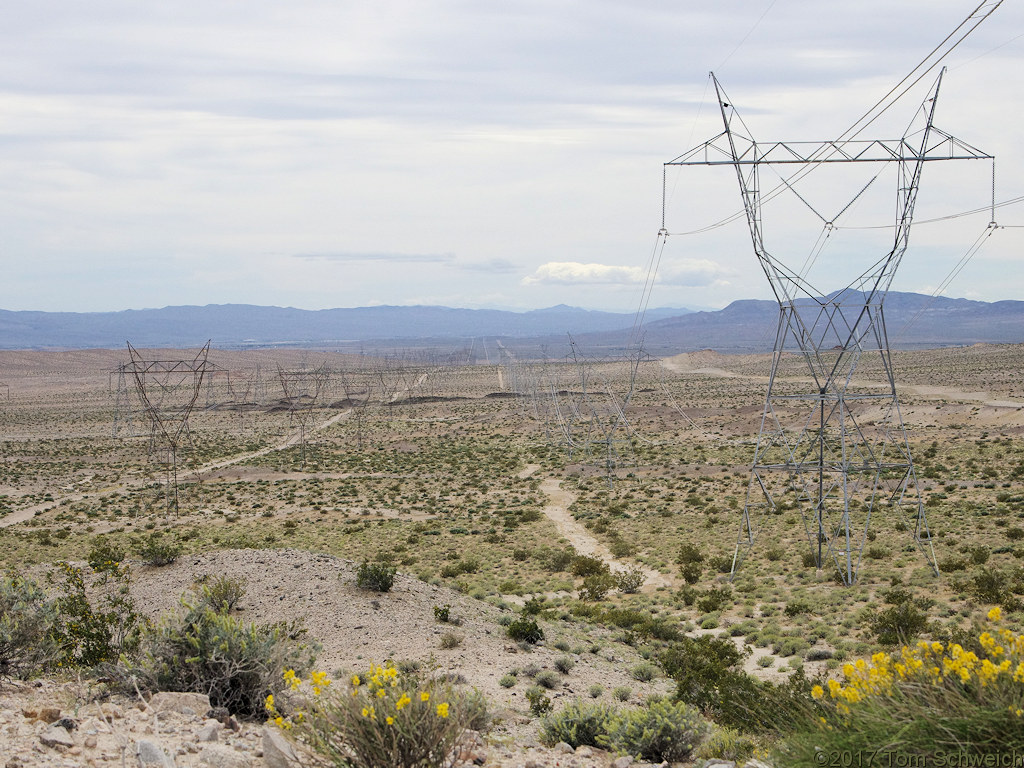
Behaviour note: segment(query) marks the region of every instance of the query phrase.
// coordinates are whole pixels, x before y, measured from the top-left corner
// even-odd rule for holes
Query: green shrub
[[[613,720],[617,715],[615,708],[609,705],[596,702],[589,702],[576,699],[572,701],[556,713],[547,715],[541,723],[539,738],[541,743],[550,747],[560,742],[564,742],[575,748],[586,745],[600,747],[604,747]]]
[[[698,608],[701,612],[708,613],[723,610],[732,600],[732,590],[728,587],[711,588],[698,598],[696,602]]]
[[[579,599],[585,601],[592,602],[596,602],[604,599],[610,590],[616,586],[616,578],[609,573],[605,572],[586,576],[583,581],[583,585],[579,592]]]
[[[604,690],[602,685],[598,684],[594,684],[589,687],[588,691],[588,695],[592,698],[596,698],[600,697]]]
[[[697,707],[717,722],[747,730],[762,729],[767,713],[763,713],[764,702],[761,686],[741,669],[744,656],[729,639],[706,635],[692,638],[685,636],[660,654],[659,660],[667,675],[677,682],[677,699]]]
[[[638,592],[646,580],[646,576],[641,567],[633,567],[621,572],[616,575],[616,586],[623,594],[634,594]]]
[[[689,585],[696,584],[700,579],[703,569],[702,563],[686,563],[680,566],[680,570],[683,580]]]
[[[499,685],[504,688],[510,688],[515,686],[518,681],[518,679],[516,675],[508,673],[501,677],[499,681]]]
[[[510,623],[506,628],[506,632],[509,638],[517,642],[525,642],[531,644],[535,644],[544,638],[544,634],[542,630],[534,619],[525,617],[520,617]]]
[[[61,663],[68,666],[94,667],[105,662],[115,661],[121,653],[131,653],[137,648],[141,632],[142,619],[130,594],[130,570],[128,565],[112,558],[119,552],[109,548],[98,548],[90,552],[91,588],[94,596],[92,602],[87,592],[85,570],[62,561],[56,564],[56,569],[47,575],[48,582],[56,586],[59,594],[54,601],[55,620],[52,626],[51,637],[60,649]]]
[[[440,623],[449,623],[451,606],[450,604],[445,604],[443,605],[437,605],[433,606],[433,613],[436,621]]]
[[[393,585],[397,571],[396,567],[378,562],[372,563],[364,560],[358,568],[356,576],[356,584],[360,588],[383,593],[390,591]]]
[[[537,685],[534,685],[529,687],[525,693],[527,699],[532,713],[536,716],[543,716],[552,710],[552,703],[549,697],[545,693],[544,689]]]
[[[616,699],[623,702],[627,701],[632,696],[632,689],[627,686],[618,686],[612,689],[612,696]]]
[[[42,589],[32,580],[12,573],[0,577],[0,680],[24,676],[43,669],[57,656],[58,650],[52,632],[56,617],[55,607],[46,597]]]
[[[687,760],[709,731],[709,725],[697,709],[682,702],[656,701],[645,707],[628,711],[611,721],[607,741],[613,749],[653,762],[680,762]]]
[[[567,674],[575,667],[575,662],[570,656],[561,656],[556,658],[553,663],[556,669],[563,674]]]
[[[181,553],[183,548],[179,543],[166,541],[161,534],[154,532],[147,537],[136,542],[134,549],[144,564],[155,566],[165,566],[173,563]]]
[[[882,645],[894,645],[911,642],[928,627],[927,615],[918,608],[914,603],[907,601],[895,605],[877,614],[870,622],[871,631]]]
[[[227,613],[235,609],[245,593],[246,583],[245,578],[219,575],[214,577],[204,576],[197,580],[197,599],[218,612]]]
[[[466,728],[486,729],[488,718],[484,701],[477,692],[464,693],[441,681],[416,674],[402,674],[394,665],[374,666],[364,674],[353,676],[348,684],[331,685],[324,674],[314,673],[309,682],[313,694],[301,710],[294,713],[280,713],[273,698],[265,704],[272,720],[290,736],[333,765],[354,768],[439,768],[450,765],[452,752]],[[297,688],[298,683],[292,678],[288,682]]]
[[[584,556],[580,555],[573,559],[571,571],[574,576],[585,577],[605,574],[609,573],[609,568],[607,564],[597,557]]]
[[[743,763],[753,755],[756,748],[756,744],[753,739],[732,728],[726,727],[713,727],[710,734],[700,746],[695,750],[694,757],[698,760],[719,760],[732,761],[738,765]]]
[[[641,682],[650,682],[658,675],[658,667],[654,664],[650,662],[642,662],[631,669],[631,676],[635,679]]]
[[[316,647],[302,641],[304,629],[281,623],[264,625],[246,624],[232,616],[212,608],[207,597],[193,605],[183,601],[183,611],[169,616],[145,633],[137,663],[122,668],[123,676],[135,675],[143,687],[151,691],[169,691],[196,692],[208,694],[212,704],[241,717],[255,719],[263,717],[265,697],[281,690],[284,671],[290,669],[303,674],[313,663]]]

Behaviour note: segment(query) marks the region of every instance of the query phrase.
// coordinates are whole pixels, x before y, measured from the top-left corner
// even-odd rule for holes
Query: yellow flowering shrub
[[[299,745],[325,758],[334,765],[358,768],[428,768],[450,764],[451,753],[463,732],[471,725],[480,726],[482,696],[458,692],[445,683],[414,673],[401,673],[391,662],[372,666],[365,673],[352,675],[347,684],[335,685],[323,672],[313,672],[309,680],[304,681],[291,670],[285,671],[285,683],[294,690],[308,693],[304,706],[295,712],[281,713],[273,697],[267,698],[266,707],[270,719]]]
[[[821,707],[807,723],[786,741],[782,758],[795,764],[814,759],[814,749],[875,749],[882,743],[895,754],[912,754],[952,760],[954,753],[988,754],[1006,749],[1024,749],[1024,636],[999,625],[1002,611],[997,607],[987,612],[988,625],[977,629],[967,648],[955,642],[922,641],[893,653],[882,652],[843,666],[842,677],[812,688],[811,695]]]

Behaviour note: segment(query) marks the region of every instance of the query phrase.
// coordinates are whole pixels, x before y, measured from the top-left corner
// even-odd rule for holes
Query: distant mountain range
[[[525,312],[463,309],[434,306],[382,306],[317,310],[229,304],[89,313],[62,313],[0,310],[0,349],[57,348],[111,348],[124,346],[126,340],[139,347],[194,347],[212,339],[214,347],[293,345],[325,345],[346,347],[363,343],[371,347],[390,341],[448,343],[463,342],[480,337],[527,338],[616,331],[633,326],[634,314],[592,311],[562,305]],[[690,309],[652,309],[644,316],[649,320],[680,316]]]
[[[117,348],[127,340],[140,347],[197,347],[211,338],[215,347],[328,346],[343,349],[463,345],[475,338],[501,339],[506,346],[526,353],[543,348],[557,355],[566,346],[569,333],[585,349],[612,351],[625,346],[635,319],[633,314],[582,310],[564,305],[526,312],[422,306],[384,306],[317,310],[241,305],[207,305],[97,313],[59,313],[0,310],[0,349],[75,348]],[[978,343],[1024,343],[1024,301],[983,302],[893,292],[886,298],[885,311],[890,344],[895,348],[932,347]],[[644,336],[646,351],[660,355],[709,348],[724,352],[760,352],[772,349],[778,310],[775,301],[737,300],[722,310],[695,312],[686,309],[658,308],[645,313]]]

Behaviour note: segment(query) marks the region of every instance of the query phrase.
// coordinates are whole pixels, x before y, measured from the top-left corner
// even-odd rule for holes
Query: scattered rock
[[[218,741],[219,732],[224,728],[218,720],[208,719],[198,733],[196,740],[199,742],[214,742]]]
[[[611,768],[629,768],[633,763],[633,758],[630,756],[621,756],[613,761],[611,764]]]
[[[575,752],[576,755],[582,758],[590,758],[594,756],[594,750],[590,746],[584,745],[577,748]]]
[[[160,746],[147,740],[141,740],[136,743],[136,752],[140,765],[146,768],[152,766],[155,768],[176,768],[175,764],[172,758],[168,756]]]
[[[262,746],[264,760],[267,768],[294,768],[298,763],[298,759],[291,744],[285,738],[278,729],[268,726],[264,726],[262,734]]]
[[[214,768],[250,768],[250,759],[228,746],[216,744],[206,744],[199,753],[199,763]]]
[[[193,716],[207,712],[211,707],[209,697],[205,694],[178,692],[158,692],[153,695],[148,705],[158,713],[170,711]]]
[[[40,741],[43,745],[51,748],[62,747],[69,748],[73,746],[74,742],[68,731],[63,727],[59,725],[50,725],[40,736]]]
[[[572,746],[565,742],[559,742],[553,748],[555,752],[563,754],[574,754],[575,750]]]
[[[704,768],[735,768],[735,762],[723,759],[713,758],[705,762]]]
[[[750,759],[744,764],[743,768],[770,768],[770,766],[763,762],[756,759]]]

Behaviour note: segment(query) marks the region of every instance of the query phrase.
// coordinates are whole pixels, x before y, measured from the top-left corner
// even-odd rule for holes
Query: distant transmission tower
[[[731,165],[736,173],[754,251],[780,306],[769,383],[732,569],[734,576],[755,541],[762,516],[796,506],[801,510],[804,528],[819,569],[830,559],[847,586],[856,581],[872,515],[879,507],[892,506],[902,513],[916,543],[937,575],[927,521],[898,401],[883,311],[884,300],[906,250],[924,162],[993,158],[934,127],[933,120],[942,74],[900,140],[859,140],[853,135],[837,141],[757,143],[712,74],[725,131],[665,165]],[[770,253],[763,240],[761,204],[789,190],[824,223],[823,238],[829,238],[837,220],[866,192],[866,185],[833,217],[822,216],[793,186],[824,163],[895,163],[898,170],[895,236],[887,252],[871,257],[871,263],[842,289],[828,294],[806,279],[820,248],[798,272]],[[779,381],[779,366],[785,351],[798,353],[813,383],[808,391],[795,391],[793,383]],[[885,385],[875,388],[852,384],[856,367],[865,354],[879,356],[885,377]],[[797,166],[774,190],[763,195],[759,171],[766,166]],[[838,270],[824,276],[834,283]]]
[[[130,360],[117,369],[121,378],[129,377],[134,383],[137,396],[149,421],[151,451],[158,443],[162,443],[167,452],[166,507],[166,516],[178,511],[178,458],[181,441],[189,437],[189,418],[199,397],[204,379],[218,367],[208,361],[210,341],[190,360],[145,359],[131,344],[127,344]],[[121,389],[119,381],[119,400]]]

